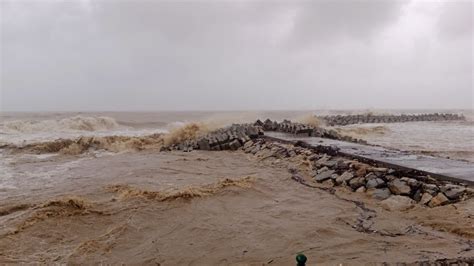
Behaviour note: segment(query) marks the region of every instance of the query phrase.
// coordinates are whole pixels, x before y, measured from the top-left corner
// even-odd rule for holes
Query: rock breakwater
[[[229,127],[224,128],[213,131],[203,136],[193,139],[186,140],[182,142],[163,147],[162,150],[181,150],[187,152],[197,149],[200,150],[212,150],[216,151],[223,150],[236,150],[249,140],[254,139],[264,134],[262,127],[249,124],[234,124]]]
[[[361,143],[366,143],[365,141],[354,138],[350,136],[344,135],[339,133],[335,130],[331,129],[327,129],[307,124],[294,122],[287,120],[285,120],[281,123],[267,119],[263,122],[258,119],[254,124],[261,127],[266,131],[275,131],[293,134],[297,136],[302,136],[319,137],[352,142]]]
[[[193,139],[189,139],[184,141],[163,147],[162,150],[174,150],[191,151],[196,149],[201,150],[236,150],[245,144],[248,140],[258,138],[259,136],[263,136],[266,131],[275,131],[289,133],[299,136],[312,136],[359,143],[366,143],[365,141],[341,134],[334,130],[286,120],[279,122],[267,119],[263,122],[259,120],[252,124],[234,124],[228,127],[219,129],[206,134],[206,135]]]
[[[400,123],[409,122],[432,121],[446,121],[465,120],[465,117],[462,115],[446,113],[444,114],[435,113],[431,114],[414,114],[404,115],[406,114],[398,115],[376,115],[370,114],[348,115],[344,115],[322,116],[318,118],[324,121],[327,125],[332,126],[341,126],[353,124],[378,123]]]
[[[244,152],[267,158],[273,157],[279,160],[299,157],[303,163],[309,165],[312,178],[312,182],[320,184],[327,188],[343,187],[357,193],[364,193],[368,196],[380,201],[382,208],[394,211],[412,208],[416,203],[432,207],[436,207],[465,200],[474,197],[474,190],[462,184],[457,184],[438,180],[427,175],[421,175],[402,170],[388,168],[373,164],[366,163],[339,155],[334,151],[322,151],[318,149],[294,144],[284,143],[272,140],[259,138],[245,143],[242,148]]]

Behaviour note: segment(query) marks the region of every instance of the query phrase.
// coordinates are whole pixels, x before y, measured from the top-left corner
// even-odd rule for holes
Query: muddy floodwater
[[[292,180],[287,168],[300,167],[298,160],[283,161],[272,158],[261,158],[241,152],[213,152],[195,151],[191,153],[144,151],[139,152],[79,158],[59,156],[25,159],[14,164],[14,170],[26,173],[45,172],[62,166],[65,170],[48,172],[48,182],[25,184],[19,193],[2,193],[0,215],[0,263],[110,263],[180,265],[259,264],[292,265],[296,253],[304,252],[312,262],[327,263],[410,262],[439,258],[473,257],[474,229],[472,225],[474,206],[473,200],[436,208],[417,207],[403,212],[386,211],[375,201],[357,193],[349,193],[342,188],[331,194],[324,190],[304,186]],[[369,224],[371,232],[360,232],[354,228],[363,218]],[[363,208],[354,202],[364,203]]]
[[[42,263],[48,264],[217,265],[295,265],[295,255],[302,252],[309,258],[308,265],[358,264],[433,261],[441,259],[474,258],[474,203],[473,198],[434,208],[416,204],[405,210],[386,210],[380,201],[342,186],[330,188],[315,182],[306,157],[299,155],[282,159],[259,153],[254,154],[241,151],[160,151],[160,146],[193,133],[176,130],[190,122],[197,122],[196,130],[207,131],[236,122],[247,122],[259,118],[288,119],[317,124],[307,112],[282,112],[212,113],[204,112],[144,113],[22,113],[2,114],[0,124],[0,264]],[[434,122],[376,125],[355,125],[333,128],[341,133],[364,139],[373,144],[421,153],[473,162],[472,115],[466,121]],[[292,175],[296,170],[310,187],[295,181]]]

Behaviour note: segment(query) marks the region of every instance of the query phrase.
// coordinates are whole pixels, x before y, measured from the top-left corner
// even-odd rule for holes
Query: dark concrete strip
[[[423,155],[419,155],[408,152],[376,146],[371,146],[329,139],[314,137],[302,137],[280,132],[265,132],[265,137],[271,139],[296,144],[302,146],[306,145],[320,152],[332,154],[337,154],[379,166],[391,168],[415,175],[429,175],[440,180],[463,183],[474,187],[474,164],[469,162],[453,160]]]

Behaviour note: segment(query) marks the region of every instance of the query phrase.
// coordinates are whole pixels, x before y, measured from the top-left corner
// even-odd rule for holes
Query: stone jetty
[[[200,150],[211,150],[215,151],[224,150],[236,150],[249,140],[254,139],[264,134],[263,128],[252,124],[234,124],[228,127],[216,130],[195,139],[186,140],[186,141],[166,147],[162,148],[162,150],[181,150],[187,152],[197,149]]]
[[[329,189],[336,187],[343,187],[355,193],[364,193],[368,196],[380,201],[382,207],[389,210],[403,210],[411,208],[418,204],[434,207],[440,206],[468,199],[474,197],[474,190],[466,185],[443,181],[419,173],[384,167],[379,165],[366,163],[338,154],[336,150],[331,150],[308,146],[303,143],[285,143],[273,139],[257,138],[245,143],[241,149],[245,152],[261,158],[273,158],[281,160],[299,159],[310,167],[311,181]],[[298,182],[307,184],[304,178],[296,171],[290,171],[294,180]]]
[[[332,126],[341,126],[353,124],[376,123],[400,123],[409,122],[432,121],[446,121],[465,120],[465,117],[462,115],[446,113],[444,114],[434,113],[432,114],[416,114],[404,115],[406,114],[398,115],[377,115],[369,114],[347,115],[319,116],[318,118],[324,121],[327,125]]]
[[[348,136],[342,135],[335,131],[335,130],[312,126],[305,124],[293,122],[286,120],[279,122],[267,119],[263,122],[259,120],[252,124],[234,124],[228,127],[216,130],[196,139],[188,140],[162,149],[167,150],[174,150],[191,151],[195,149],[204,150],[235,150],[241,147],[247,141],[263,135],[265,131],[272,131],[290,133],[299,136],[306,136],[319,137],[337,140],[366,144],[365,140],[361,140]]]
[[[282,122],[273,121],[267,118],[264,122],[257,120],[254,125],[262,127],[264,131],[273,131],[280,132],[289,133],[293,134],[297,136],[301,136],[318,137],[351,142],[366,144],[367,143],[363,140],[356,139],[352,137],[340,134],[332,129],[326,129],[321,127],[317,127],[301,123],[293,122],[286,120]]]

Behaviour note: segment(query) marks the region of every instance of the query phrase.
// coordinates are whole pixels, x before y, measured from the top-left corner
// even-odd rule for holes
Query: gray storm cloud
[[[201,110],[363,108],[473,108],[473,7],[471,1],[362,1],[222,2],[202,1],[180,2],[156,1],[1,1],[1,110]]]

